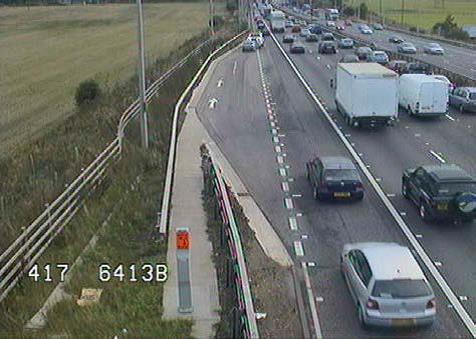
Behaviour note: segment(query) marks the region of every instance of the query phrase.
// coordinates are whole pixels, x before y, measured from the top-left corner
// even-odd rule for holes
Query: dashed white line
[[[297,257],[301,257],[304,256],[304,251],[303,246],[301,241],[294,241],[294,247],[295,253]]]
[[[275,149],[276,153],[281,153],[281,147],[279,146],[275,146]]]
[[[282,177],[285,177],[287,174],[287,172],[285,168],[279,168],[279,172]]]
[[[289,192],[289,184],[286,182],[282,182],[281,185],[283,191],[285,192]]]
[[[288,220],[290,229],[294,231],[298,230],[298,228],[297,219],[294,217],[289,217]]]
[[[441,156],[439,154],[432,150],[431,150],[428,152],[432,155],[442,163],[446,163],[446,160]]]
[[[298,198],[302,197],[302,194],[292,194],[293,199],[294,198]]]
[[[274,138],[273,136],[273,142],[275,143],[279,143],[279,138],[275,136]]]
[[[291,198],[285,198],[284,200],[286,208],[289,209],[293,209],[294,207],[294,206],[293,202]]]
[[[279,164],[283,164],[284,162],[284,158],[280,155],[278,156],[277,157],[277,161]]]
[[[234,61],[233,70],[232,69],[232,74],[235,75],[237,66],[237,61]]]

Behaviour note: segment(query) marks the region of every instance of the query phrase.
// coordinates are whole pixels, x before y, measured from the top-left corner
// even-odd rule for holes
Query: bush
[[[213,20],[214,25],[214,29],[216,30],[220,29],[223,25],[225,21],[224,20],[222,16],[214,15]],[[210,26],[210,21],[209,24]]]
[[[227,10],[232,12],[233,11],[234,11],[238,9],[238,6],[237,1],[233,0],[228,0],[226,3],[226,8]]]
[[[350,17],[355,15],[355,9],[352,7],[345,7],[343,11],[343,13],[345,16],[349,16]]]
[[[442,35],[447,38],[461,40],[469,40],[469,35],[464,31],[456,24],[455,19],[453,15],[448,15],[444,22],[436,23],[433,27],[433,31],[434,33]]]
[[[361,3],[360,8],[360,19],[365,20],[367,19],[369,10],[368,9],[368,5],[367,7],[366,3]]]
[[[100,96],[100,88],[98,82],[92,79],[81,82],[76,90],[75,96],[76,106],[80,107],[93,102]]]
[[[414,26],[412,26],[408,29],[412,32],[417,32],[417,28]]]

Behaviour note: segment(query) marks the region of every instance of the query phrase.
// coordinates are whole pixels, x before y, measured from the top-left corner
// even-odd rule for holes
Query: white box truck
[[[399,103],[410,115],[427,116],[435,116],[447,114],[449,97],[448,92],[448,85],[430,75],[422,74],[404,74],[400,76],[398,83]]]
[[[272,31],[276,33],[280,33],[285,32],[285,16],[284,12],[277,10],[272,10],[269,16],[269,19]]]
[[[377,63],[338,63],[337,67],[336,82],[336,103],[337,109],[344,117],[347,124],[354,127],[378,127],[391,124],[398,117],[398,97],[397,86],[398,74]]]

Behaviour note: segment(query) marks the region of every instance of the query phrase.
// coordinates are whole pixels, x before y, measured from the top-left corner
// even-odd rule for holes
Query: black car
[[[260,30],[265,28],[265,25],[263,21],[261,20],[257,22],[257,28],[260,29]]]
[[[293,43],[295,40],[294,35],[290,34],[285,34],[287,35],[284,35],[282,40],[284,44],[285,43]]]
[[[309,34],[306,38],[306,42],[318,42],[319,40],[318,36],[315,34],[311,34],[313,33]]]
[[[460,220],[466,222],[470,222],[476,218],[476,181],[465,171],[456,165],[443,164],[441,165],[435,165],[421,166],[415,169],[408,169],[404,171],[402,179],[402,194],[405,198],[410,199],[418,206],[420,217],[425,221],[429,221],[437,219],[445,219]]]
[[[323,54],[336,54],[337,52],[336,44],[332,41],[321,41],[318,45],[318,53]]]
[[[388,38],[389,42],[393,43],[397,43],[397,44],[405,41],[400,37],[398,36],[392,36]]]
[[[406,64],[405,69],[404,68],[403,73],[408,74],[431,74],[430,66],[427,64],[416,62],[411,62]]]
[[[307,177],[310,182],[313,189],[313,194],[315,199],[354,199],[361,200],[364,196],[364,190],[361,178],[355,166],[350,159],[344,157],[332,156],[327,157],[317,157],[306,163]]]
[[[290,48],[290,53],[297,54],[303,54],[305,53],[305,49],[304,45],[300,42],[293,42]]]
[[[319,26],[315,25],[314,25],[310,27],[310,31],[312,34],[316,34],[318,35],[322,34],[322,30]]]
[[[323,33],[321,39],[321,41],[334,41],[336,40],[333,34],[331,33]]]

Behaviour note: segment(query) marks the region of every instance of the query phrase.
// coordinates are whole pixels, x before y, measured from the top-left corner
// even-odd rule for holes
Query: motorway
[[[468,337],[469,333],[429,272],[425,269],[437,296],[438,317],[436,323],[429,328],[402,331],[362,330],[358,323],[356,311],[339,270],[339,255],[345,243],[361,241],[392,241],[410,246],[400,229],[369,182],[365,180],[366,196],[362,202],[332,204],[315,201],[305,177],[305,162],[315,155],[350,155],[320,110],[311,99],[272,39],[267,37],[265,47],[254,53],[233,52],[218,65],[205,90],[197,109],[199,116],[210,134],[237,172],[293,256],[298,267],[304,262],[309,272],[322,334],[329,337],[403,336],[416,337]],[[453,112],[446,118],[427,120],[414,119],[402,114],[397,126],[376,131],[349,129],[335,111],[333,90],[328,84],[334,76],[336,62],[344,51],[336,55],[318,55],[316,43],[307,45],[306,54],[291,56],[296,66],[325,105],[337,124],[371,172],[453,290],[472,319],[476,319],[476,265],[472,259],[476,232],[474,225],[424,224],[420,221],[415,207],[401,197],[400,190],[402,169],[424,163],[439,163],[434,153],[450,161],[457,163],[476,176],[473,147],[475,138],[471,116]]]
[[[431,55],[423,53],[423,47],[427,44],[436,41],[408,34],[402,33],[386,29],[380,31],[372,29],[375,32],[371,35],[362,35],[358,29],[358,24],[354,23],[352,27],[346,27],[344,31],[338,32],[351,37],[370,42],[375,42],[377,46],[386,50],[397,52],[397,45],[388,41],[389,37],[396,35],[408,42],[412,42],[417,49],[417,55],[410,55],[419,60],[444,68],[453,72],[470,78],[476,81],[476,51],[468,48],[456,46],[448,43],[438,42],[445,50],[445,55]],[[318,21],[321,25],[325,25],[325,20]],[[336,31],[332,29],[331,31]]]

